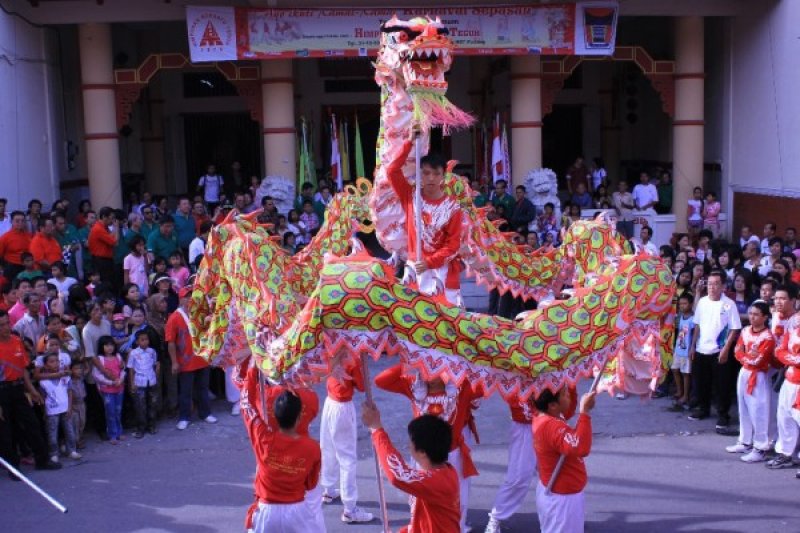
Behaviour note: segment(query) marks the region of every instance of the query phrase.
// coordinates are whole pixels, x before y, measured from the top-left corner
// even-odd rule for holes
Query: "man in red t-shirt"
[[[379,411],[373,403],[365,402],[362,409],[362,420],[372,433],[372,441],[382,468],[390,483],[412,497],[411,522],[399,533],[458,533],[460,528],[459,480],[454,467],[447,462],[452,437],[450,426],[437,416],[426,414],[413,419],[408,426],[411,453],[420,468],[416,469],[409,467],[392,443],[382,425]]]
[[[5,277],[10,280],[14,280],[18,274],[24,270],[22,258],[22,254],[29,251],[32,236],[27,231],[25,214],[20,211],[11,212],[12,228],[0,237],[0,258],[5,262]]]
[[[116,276],[113,262],[114,248],[121,237],[121,228],[119,220],[115,220],[114,211],[109,207],[104,207],[99,210],[97,221],[91,228],[88,237],[87,246],[95,268],[100,275],[103,282],[114,285]]]
[[[210,369],[207,362],[194,354],[189,326],[189,318],[186,310],[193,288],[184,286],[179,293],[179,308],[171,314],[166,323],[165,330],[165,339],[168,344],[168,350],[171,362],[172,373],[178,375],[179,397],[179,421],[176,428],[183,431],[189,424],[193,398],[196,405],[199,418],[210,424],[216,423],[218,419],[211,414],[208,393]]]
[[[246,373],[240,398],[241,413],[253,448],[257,464],[256,474],[254,482],[255,501],[247,513],[246,526],[248,530],[260,533],[279,533],[301,531],[320,531],[319,515],[311,510],[307,497],[317,486],[321,465],[321,455],[319,444],[308,436],[301,433],[298,427],[301,422],[303,404],[300,398],[285,389],[270,403],[271,415],[263,414],[259,396],[259,370],[252,366]],[[275,426],[268,421],[271,416],[275,418]]]
[[[536,506],[542,533],[561,532],[582,532],[584,528],[584,488],[587,482],[587,475],[584,460],[590,453],[592,441],[591,419],[588,413],[594,408],[596,392],[585,393],[581,398],[578,422],[574,429],[565,422],[574,414],[573,390],[566,386],[554,394],[548,389],[541,393],[534,402],[537,410],[533,424],[534,446],[538,465],[539,477],[536,494]],[[566,458],[550,492],[546,489],[562,454]]]
[[[48,218],[41,218],[39,221],[39,231],[32,239],[30,245],[30,252],[33,256],[34,260],[42,271],[49,272],[51,265],[63,260],[61,247],[54,236],[55,229],[55,225],[52,219]]]
[[[14,466],[19,468],[20,460],[14,440],[27,443],[33,449],[37,469],[55,470],[61,468],[61,464],[50,460],[40,425],[31,407],[26,393],[34,403],[43,404],[42,397],[32,385],[27,368],[31,362],[27,351],[20,338],[12,334],[9,317],[6,311],[0,311],[0,415],[0,456]]]
[[[408,264],[406,270],[406,279],[415,279],[421,293],[434,294],[443,290],[448,301],[455,305],[462,305],[459,278],[462,268],[458,255],[463,233],[463,213],[457,200],[448,196],[443,189],[444,169],[444,160],[434,155],[427,155],[421,159],[422,233],[421,243],[422,253],[416,250],[416,238],[417,232],[414,207],[414,188],[408,181],[402,172],[412,146],[412,142],[407,142],[398,156],[387,168],[387,177],[405,212],[406,227],[408,232]]]

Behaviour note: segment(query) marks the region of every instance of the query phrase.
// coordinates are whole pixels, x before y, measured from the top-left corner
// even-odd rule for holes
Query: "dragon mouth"
[[[449,68],[451,61],[451,47],[434,45],[422,45],[410,48],[403,58],[403,67],[406,83],[408,89],[418,89],[439,92],[445,92],[448,86],[445,80],[445,73]]]

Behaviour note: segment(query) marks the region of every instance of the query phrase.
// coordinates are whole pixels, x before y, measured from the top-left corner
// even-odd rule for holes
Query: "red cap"
[[[180,289],[179,293],[179,297],[182,298],[190,297],[192,293],[194,287],[188,286]]]

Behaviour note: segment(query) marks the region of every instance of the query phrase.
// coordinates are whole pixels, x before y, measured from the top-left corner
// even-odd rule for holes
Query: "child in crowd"
[[[358,491],[356,480],[357,468],[357,427],[355,406],[352,401],[354,390],[364,391],[364,384],[360,366],[356,361],[350,359],[340,364],[342,375],[330,375],[327,380],[327,396],[323,407],[320,431],[320,443],[323,461],[320,482],[323,491],[322,498],[323,503],[331,503],[340,496],[344,507],[341,520],[346,523],[357,523],[373,521],[373,515],[357,507]]]
[[[547,242],[547,236],[548,234],[552,235],[551,243],[557,241],[558,229],[558,221],[554,211],[554,203],[549,202],[544,205],[544,212],[537,217],[537,229],[540,242]]]
[[[52,277],[46,282],[56,287],[58,297],[65,300],[69,297],[69,288],[78,283],[78,281],[74,278],[66,276],[65,267],[63,263],[58,261],[50,265]]]
[[[691,378],[691,364],[690,349],[694,332],[693,306],[694,298],[690,292],[683,292],[678,298],[678,314],[675,345],[673,355],[673,361],[671,366],[676,386],[675,403],[670,410],[680,412],[689,409],[689,401]]]
[[[774,355],[775,339],[767,325],[767,321],[770,314],[769,306],[764,301],[756,301],[750,307],[748,313],[750,325],[744,327],[735,347],[735,357],[742,365],[737,382],[737,400],[739,412],[740,430],[738,442],[726,448],[728,453],[743,453],[741,460],[748,463],[765,461],[767,452],[770,448],[768,430],[771,406],[770,382],[767,378],[767,373]]]
[[[130,351],[128,357],[127,368],[131,370],[129,379],[131,395],[133,395],[137,421],[137,429],[133,434],[134,438],[142,438],[146,430],[152,434],[158,433],[155,426],[158,391],[157,376],[160,372],[160,367],[155,350],[150,346],[148,332],[143,329],[136,333],[136,348]]]
[[[721,205],[717,198],[716,193],[712,191],[709,191],[706,196],[706,200],[703,206],[702,214],[703,220],[703,228],[711,231],[715,237],[720,237],[720,230],[719,215],[721,211]]]
[[[30,281],[44,276],[43,272],[39,270],[34,260],[33,255],[29,252],[24,252],[20,255],[22,260],[24,269],[16,275],[16,279],[24,279]]]
[[[372,441],[384,473],[392,485],[411,496],[411,514],[409,526],[403,530],[418,533],[458,533],[460,529],[459,477],[454,466],[448,462],[448,451],[451,447],[452,429],[445,421],[435,415],[425,414],[417,417],[408,424],[411,454],[419,468],[415,469],[407,465],[402,456],[393,445],[382,425],[379,411],[373,403],[365,403],[362,409],[362,420],[372,433]]]
[[[135,284],[138,288],[141,295],[146,295],[148,291],[148,269],[149,269],[145,238],[139,235],[137,235],[130,240],[129,244],[131,251],[123,260],[123,280],[125,284]]]
[[[303,233],[303,243],[310,243],[313,236],[319,228],[320,224],[319,218],[315,212],[313,207],[313,203],[309,200],[305,200],[303,203],[303,212],[300,216],[300,220],[305,227],[302,229]]]
[[[289,255],[294,255],[296,250],[296,238],[295,234],[287,230],[282,237],[282,247]]]
[[[168,276],[167,267],[168,267],[166,259],[161,257],[156,257],[153,262],[153,270],[150,274],[148,278],[151,288],[150,295],[156,292],[155,288],[156,282],[159,278],[165,276],[170,277]]]
[[[131,283],[127,283],[123,288],[122,294],[123,296],[123,315],[129,319],[134,309],[141,309],[146,312],[146,308],[143,302],[141,293],[138,285]]]
[[[693,191],[693,197],[687,201],[687,225],[689,234],[692,239],[696,236],[703,227],[703,192],[701,187],[695,187]]]
[[[94,271],[87,273],[87,279],[89,283],[85,286],[91,298],[95,298],[95,290],[101,283],[101,277],[99,272]]]
[[[111,328],[111,336],[118,347],[122,346],[128,338],[127,317],[122,313],[116,313],[112,315]]]
[[[321,454],[319,444],[298,430],[303,405],[301,399],[286,389],[272,402],[271,408],[277,423],[274,427],[268,420],[268,415],[261,412],[259,383],[259,370],[253,367],[248,370],[240,399],[241,413],[255,454],[257,465],[254,483],[255,501],[248,511],[246,529],[260,533],[278,533],[324,531],[324,526],[319,523],[317,514],[310,510],[311,505],[306,499],[306,494],[317,487],[321,464]]]
[[[112,378],[107,378],[96,365],[93,369],[92,375],[103,398],[107,427],[107,434],[112,445],[118,445],[123,438],[122,432],[121,415],[125,376],[124,361],[117,351],[117,344],[111,336],[104,335],[99,338],[96,355],[100,366],[107,370]]]
[[[72,406],[70,419],[72,423],[77,449],[80,450],[84,448],[83,434],[86,422],[86,406],[85,402],[86,394],[86,390],[84,380],[85,364],[81,361],[73,361],[70,366],[71,377],[70,384],[70,388],[72,396]]]
[[[60,376],[41,380],[39,384],[44,396],[45,404],[46,424],[50,458],[55,463],[59,462],[58,451],[58,436],[60,426],[65,437],[66,451],[70,459],[79,459],[83,456],[76,451],[76,441],[71,422],[72,396],[69,373],[63,376],[59,369],[59,354],[49,353],[44,356],[44,367],[47,375],[58,375]]]
[[[185,264],[182,252],[176,251],[171,254],[169,259],[170,263],[170,267],[168,273],[173,282],[173,291],[178,292],[185,286],[190,275],[189,271]]]
[[[573,390],[565,386],[555,393],[545,389],[534,402],[537,410],[533,424],[533,437],[539,476],[536,493],[536,505],[541,531],[547,533],[559,531],[566,532],[580,532],[584,530],[584,489],[588,481],[584,459],[591,452],[592,436],[592,427],[589,413],[595,405],[595,392],[585,393],[581,399],[579,417],[574,430],[566,422],[574,412]],[[562,454],[565,458],[551,491],[546,490]]]

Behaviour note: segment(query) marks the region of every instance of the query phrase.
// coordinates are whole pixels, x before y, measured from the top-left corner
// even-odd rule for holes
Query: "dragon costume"
[[[669,366],[670,320],[674,287],[670,270],[656,257],[626,255],[625,244],[606,219],[577,223],[568,228],[562,247],[548,252],[531,252],[515,245],[488,220],[486,210],[473,207],[471,188],[447,166],[444,190],[464,211],[464,240],[459,254],[469,273],[486,286],[526,298],[550,297],[569,282],[576,288],[571,298],[551,301],[516,321],[466,311],[448,303],[441,295],[427,296],[399,282],[391,264],[367,255],[354,234],[374,230],[382,246],[396,257],[404,258],[407,239],[404,216],[383,170],[397,154],[417,123],[426,147],[430,126],[457,127],[468,125],[471,119],[446,100],[444,75],[452,63],[452,44],[439,20],[416,19],[406,22],[393,18],[382,26],[382,44],[376,65],[376,79],[382,89],[381,129],[377,152],[378,162],[373,187],[365,179],[334,197],[320,232],[302,252],[290,257],[254,216],[231,215],[212,231],[195,284],[190,311],[192,333],[197,354],[217,364],[229,365],[252,355],[258,368],[273,382],[308,383],[335,372],[337,357],[398,355],[427,379],[436,376],[459,383],[465,379],[508,397],[516,395],[524,399],[546,387],[555,390],[599,368],[606,368],[604,388],[636,388],[661,377]],[[416,171],[414,163],[408,160],[403,172],[410,180]]]

